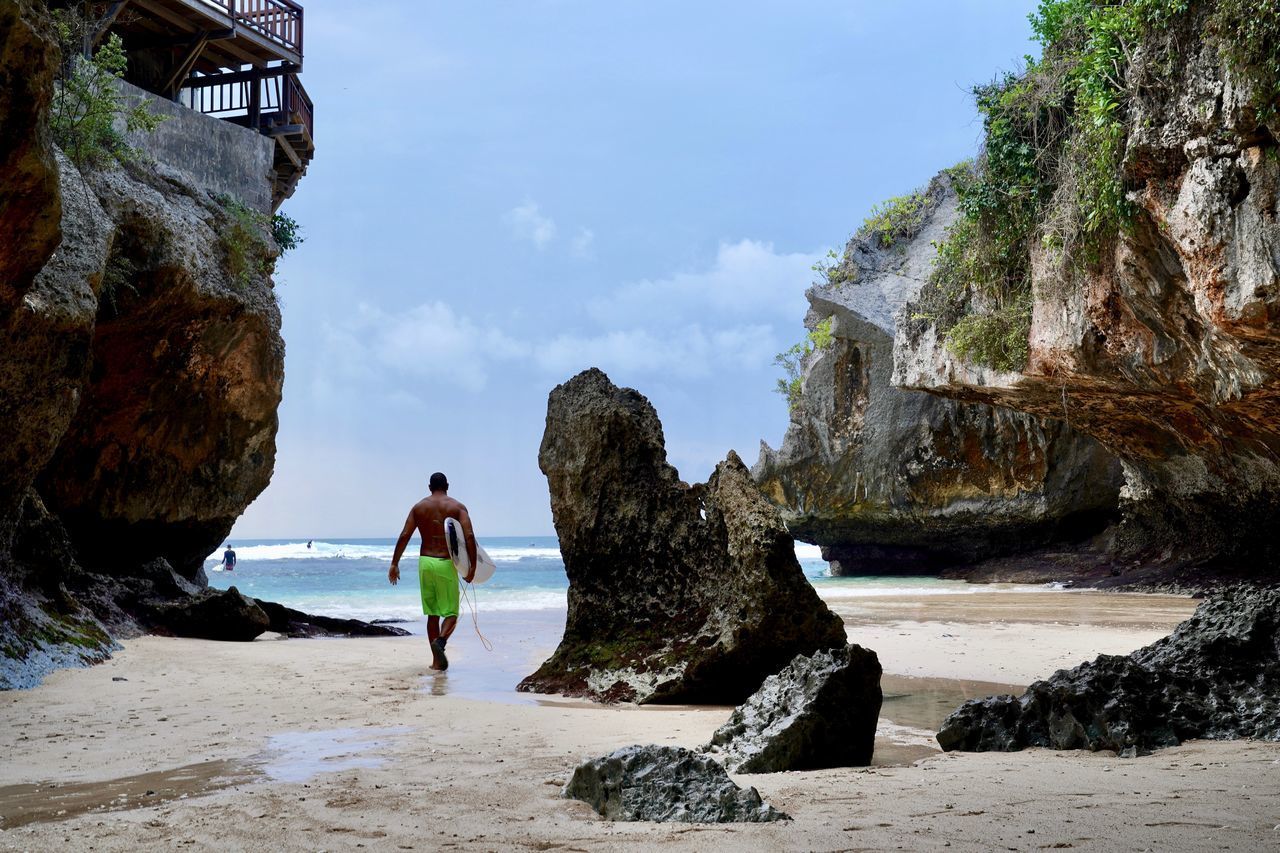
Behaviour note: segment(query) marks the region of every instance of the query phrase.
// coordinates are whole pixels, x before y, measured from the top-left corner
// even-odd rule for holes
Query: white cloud
[[[526,329],[510,316],[501,327],[460,314],[443,301],[427,302],[403,311],[388,312],[374,305],[360,304],[350,317],[325,327],[332,359],[317,395],[340,392],[337,386],[376,388],[387,384],[385,399],[401,408],[413,407],[412,395],[429,394],[440,382],[476,392],[485,387],[493,370],[531,370],[557,379],[592,366],[629,377],[667,377],[680,380],[703,379],[718,373],[769,370],[775,353],[783,346],[774,330],[779,323],[794,327],[806,309],[803,293],[816,254],[776,254],[769,244],[745,240],[721,245],[709,269],[621,285],[595,302],[588,312],[594,322],[584,329]],[[573,241],[589,247],[592,233],[584,227]],[[538,219],[536,203],[525,204],[526,219]],[[414,379],[413,388],[404,389],[404,378]]]
[[[539,205],[533,200],[527,199],[521,204],[504,214],[504,220],[512,228],[513,234],[519,239],[528,240],[540,251],[556,237],[557,227],[553,219],[542,214]]]
[[[609,371],[634,374],[658,374],[688,378],[707,377],[718,367],[750,367],[768,362],[777,346],[770,326],[753,325],[706,331],[696,323],[684,327],[653,330],[638,328],[611,331],[595,336],[561,335],[534,348],[533,357],[539,367],[550,374],[569,374],[594,366]]]
[[[571,241],[571,253],[573,257],[581,259],[591,258],[592,250],[594,239],[594,232],[590,229],[581,226]]]
[[[811,267],[820,257],[820,253],[775,253],[772,244],[745,239],[735,243],[721,243],[714,262],[709,269],[695,272],[680,272],[665,278],[639,281],[623,285],[610,294],[592,302],[588,308],[594,318],[607,325],[623,322],[665,323],[672,319],[703,318],[730,315],[771,319],[775,316],[788,320],[803,317],[806,309],[804,290],[813,277]]]
[[[329,327],[329,340],[340,346],[336,351],[344,354],[335,367],[339,373],[351,379],[366,381],[378,374],[425,377],[474,391],[482,389],[487,382],[491,362],[524,357],[530,348],[491,325],[482,325],[456,313],[445,303],[438,301],[419,305],[407,311],[390,314],[375,306],[360,303],[354,315],[338,327]]]

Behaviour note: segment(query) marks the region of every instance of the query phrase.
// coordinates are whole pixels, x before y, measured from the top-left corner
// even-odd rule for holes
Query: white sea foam
[[[389,595],[374,597],[326,596],[301,596],[290,600],[289,606],[302,611],[338,618],[349,618],[367,621],[378,619],[421,619],[423,614],[415,597]],[[528,590],[486,590],[482,586],[474,591],[477,610],[481,613],[516,611],[541,611],[564,610],[567,605],[565,592],[561,590],[532,589]]]
[[[240,562],[321,559],[326,560],[343,559],[357,560],[366,559],[389,562],[394,554],[394,544],[346,543],[335,543],[314,541],[309,549],[306,542],[254,545],[233,547]],[[485,549],[495,562],[514,561],[526,558],[560,559],[559,548],[532,545],[520,547],[502,546]],[[221,553],[216,553],[207,558],[206,563],[217,563],[221,561]]]
[[[332,560],[337,559],[390,561],[394,552],[394,543],[350,543],[314,541],[309,549],[305,541],[287,543],[233,546],[239,560],[243,562],[317,559]],[[484,546],[494,562],[507,562],[530,558],[557,560],[562,558],[558,548],[538,545],[516,546]],[[822,560],[819,546],[796,542],[795,549],[798,560],[807,561]],[[221,554],[216,552],[206,559],[206,564],[215,564],[221,561]]]

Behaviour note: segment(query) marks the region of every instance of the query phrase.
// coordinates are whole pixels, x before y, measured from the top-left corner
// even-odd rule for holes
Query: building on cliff
[[[292,0],[119,0],[87,4],[93,24],[84,44],[87,53],[111,33],[119,35],[129,59],[126,81],[142,91],[129,93],[139,97],[151,96],[258,132],[274,143],[268,176],[271,206],[273,210],[292,194],[314,155],[314,105],[298,78],[303,68],[303,7]],[[168,104],[158,110],[173,118],[181,116]]]

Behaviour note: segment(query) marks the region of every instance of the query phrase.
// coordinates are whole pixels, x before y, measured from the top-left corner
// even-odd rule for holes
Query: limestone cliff
[[[548,480],[553,515],[569,583],[567,620],[563,637],[553,656],[521,683],[520,689],[591,696],[613,701],[735,703],[751,695],[767,676],[783,668],[794,656],[846,645],[844,627],[804,578],[794,552],[794,544],[773,507],[759,494],[741,460],[731,451],[705,484],[686,485],[667,461],[661,424],[651,404],[635,390],[615,387],[601,371],[590,368],[551,391],[539,463]]]
[[[264,233],[245,246],[233,211],[175,171],[145,159],[83,171],[53,148],[46,126],[57,61],[44,14],[28,2],[0,2],[0,188],[0,560],[0,687],[25,684],[52,665],[102,657],[116,635],[158,626],[161,603],[198,594],[205,582],[199,565],[270,478],[283,373],[280,315],[267,268],[275,249]]]
[[[1118,183],[1129,219],[1093,260],[1084,253],[1064,257],[1055,223],[1042,214],[1030,248],[1031,315],[1029,354],[1023,370],[1001,371],[960,359],[945,343],[945,330],[908,307],[899,318],[892,382],[903,387],[1067,421],[1075,429],[1096,437],[1125,464],[1119,556],[1147,566],[1227,564],[1252,572],[1275,566],[1280,550],[1272,532],[1280,515],[1280,225],[1280,156],[1275,91],[1256,68],[1228,60],[1243,53],[1273,50],[1275,41],[1230,29],[1242,13],[1257,27],[1275,26],[1276,13],[1259,5],[1199,2],[1143,27],[1142,42],[1130,46],[1117,100],[1122,144]]]
[[[898,202],[898,215],[856,233],[825,282],[808,290],[810,330],[828,322],[833,339],[807,356],[783,445],[776,451],[763,444],[753,475],[764,491],[783,509],[788,528],[798,538],[821,545],[836,574],[931,570],[1031,548],[1059,538],[1086,536],[1104,525],[1117,500],[1120,468],[1096,442],[1057,419],[1037,417],[979,404],[961,403],[893,386],[894,321],[930,275],[939,242],[957,216],[957,201],[948,176],[942,173],[925,190]]]

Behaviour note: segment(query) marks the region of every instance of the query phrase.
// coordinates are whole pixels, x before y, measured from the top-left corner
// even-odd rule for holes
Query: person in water
[[[455,627],[459,610],[459,589],[457,572],[449,555],[444,524],[446,518],[453,518],[461,525],[465,538],[465,545],[471,567],[463,580],[472,582],[477,564],[477,547],[467,507],[447,494],[449,484],[444,474],[436,471],[429,478],[430,495],[417,502],[411,509],[396,544],[388,577],[392,585],[397,584],[400,576],[398,563],[415,530],[420,534],[421,542],[418,570],[423,610],[427,618],[427,631],[433,658],[431,669],[444,670],[448,668],[446,644]]]
[[[237,560],[235,551],[231,548],[230,544],[228,544],[224,553],[221,564],[226,571],[233,571]]]

